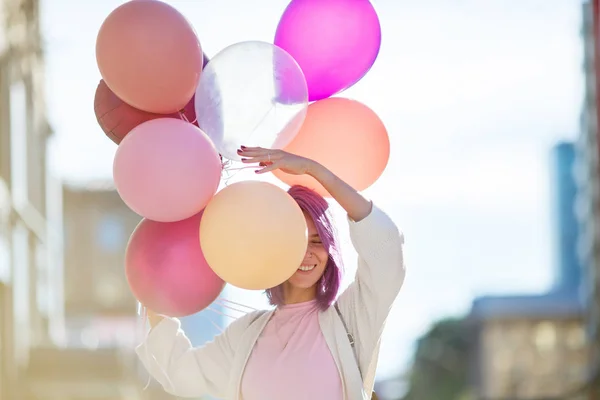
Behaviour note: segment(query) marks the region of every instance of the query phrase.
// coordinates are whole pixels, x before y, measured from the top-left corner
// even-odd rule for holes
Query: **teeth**
[[[309,271],[315,268],[317,266],[315,265],[311,265],[307,266],[303,265],[298,268],[303,271]]]

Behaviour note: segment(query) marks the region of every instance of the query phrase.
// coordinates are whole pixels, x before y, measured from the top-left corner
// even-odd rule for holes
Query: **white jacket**
[[[333,306],[319,314],[319,322],[326,341],[340,372],[345,400],[357,400],[370,399],[374,383],[381,336],[390,309],[403,283],[405,274],[402,249],[403,237],[391,219],[374,205],[371,213],[359,222],[349,221],[351,240],[358,254],[358,265],[355,281],[338,297],[338,305],[348,329],[355,339],[355,350],[351,347],[345,328]],[[272,315],[273,311],[251,312],[232,322],[222,334],[203,346],[194,348],[180,327],[180,322],[173,318],[166,318],[152,329],[143,343],[135,349],[147,371],[164,387],[167,392],[180,397],[199,397],[206,394],[228,400],[242,400],[240,390],[244,369],[256,341]]]

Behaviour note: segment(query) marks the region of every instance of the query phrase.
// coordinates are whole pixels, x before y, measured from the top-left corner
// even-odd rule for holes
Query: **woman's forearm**
[[[308,170],[308,174],[318,181],[340,205],[347,213],[350,218],[355,221],[360,221],[370,214],[372,207],[372,203],[363,196],[357,191],[344,181],[329,170],[317,162],[313,162]]]

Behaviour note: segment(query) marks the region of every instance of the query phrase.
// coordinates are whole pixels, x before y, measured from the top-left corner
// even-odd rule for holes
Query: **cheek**
[[[322,265],[325,265],[327,263],[329,256],[328,252],[324,249],[322,248],[315,252],[315,253]]]

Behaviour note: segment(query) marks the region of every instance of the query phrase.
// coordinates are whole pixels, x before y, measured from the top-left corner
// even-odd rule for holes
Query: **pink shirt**
[[[343,400],[341,379],[337,367],[321,331],[318,318],[319,311],[316,300],[307,302],[283,306],[277,309],[256,342],[244,371],[241,388],[243,400]]]

